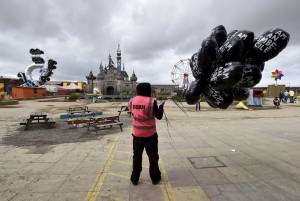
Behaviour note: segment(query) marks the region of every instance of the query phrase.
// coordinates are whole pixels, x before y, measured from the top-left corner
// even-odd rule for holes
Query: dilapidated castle
[[[123,62],[122,64],[122,59],[120,45],[118,45],[117,53],[116,58],[116,65],[114,62],[110,54],[108,58],[108,65],[103,66],[102,61],[99,67],[99,73],[94,77],[91,71],[88,77],[89,86],[93,91],[103,95],[115,95],[119,96],[121,95],[126,96],[130,96],[135,90],[137,82],[137,77],[133,71],[132,75],[129,77],[125,70],[125,66]],[[89,78],[92,79],[94,80],[89,80]]]

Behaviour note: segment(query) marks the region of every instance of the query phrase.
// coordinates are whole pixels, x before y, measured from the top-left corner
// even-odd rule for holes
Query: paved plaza
[[[89,131],[85,128],[72,128],[58,118],[60,113],[65,113],[68,107],[79,103],[55,102],[41,102],[36,101],[21,101],[19,105],[4,108],[0,108],[0,201],[9,201],[120,201],[221,201],[300,201],[300,104],[287,104],[278,109],[272,108],[270,99],[263,108],[245,111],[232,108],[225,110],[215,110],[201,103],[201,112],[195,112],[193,106],[186,106],[187,113],[182,112],[170,102],[166,103],[165,111],[169,121],[162,120],[158,122],[159,147],[160,159],[159,163],[162,173],[162,182],[158,185],[152,185],[148,172],[148,162],[145,152],[143,160],[143,169],[139,185],[135,186],[131,185],[129,178],[131,172],[132,142],[130,117],[123,113],[120,120],[124,122],[124,129],[122,133],[118,127],[97,132]],[[37,111],[47,112],[56,119],[57,125],[52,129],[34,128],[24,132],[18,123],[31,113]],[[105,115],[116,115],[122,104],[127,103],[99,103],[88,105],[90,109],[97,111],[103,111]]]

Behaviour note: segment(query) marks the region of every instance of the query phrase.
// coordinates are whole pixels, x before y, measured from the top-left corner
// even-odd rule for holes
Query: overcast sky
[[[107,58],[110,51],[115,60],[117,44],[120,42],[125,68],[130,76],[134,68],[139,81],[146,81],[156,84],[171,84],[170,73],[173,65],[181,59],[188,58],[199,49],[202,40],[209,35],[212,28],[217,25],[223,24],[228,31],[235,29],[253,31],[257,36],[271,27],[279,27],[285,29],[291,36],[288,46],[275,58],[267,62],[263,74],[263,78],[259,85],[265,85],[275,83],[271,78],[271,72],[277,68],[282,69],[285,75],[279,83],[300,86],[300,0],[254,0],[250,1],[242,0],[190,0],[186,1],[178,0],[112,0],[108,1],[100,0],[22,0],[1,0],[0,5],[0,74],[16,75],[20,71],[24,71],[25,67],[32,62],[28,52],[30,48],[40,48],[44,50],[47,56],[53,58],[58,61],[58,68],[54,71],[53,80],[84,80],[90,70],[97,74],[100,62],[107,63]]]

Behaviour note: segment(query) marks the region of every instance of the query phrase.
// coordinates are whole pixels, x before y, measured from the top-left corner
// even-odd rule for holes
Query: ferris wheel
[[[190,67],[190,59],[182,59],[173,66],[171,73],[171,80],[174,84],[179,86],[179,88],[184,90],[188,88],[190,82],[194,80]]]

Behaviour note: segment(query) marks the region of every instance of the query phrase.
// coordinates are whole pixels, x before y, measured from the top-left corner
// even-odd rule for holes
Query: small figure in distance
[[[280,102],[280,101],[278,97],[274,97],[273,102],[273,103],[277,110],[278,108],[279,110]]]
[[[289,97],[289,93],[286,89],[283,94],[285,95],[283,97],[284,101],[282,102],[287,103],[288,97]]]
[[[284,95],[282,90],[279,95],[279,98],[280,102],[283,102],[284,98]]]
[[[290,103],[294,103],[294,98],[295,92],[292,90],[290,90],[289,93],[289,97]]]
[[[199,111],[200,111],[200,100],[198,100],[198,102],[196,104],[196,112]]]

